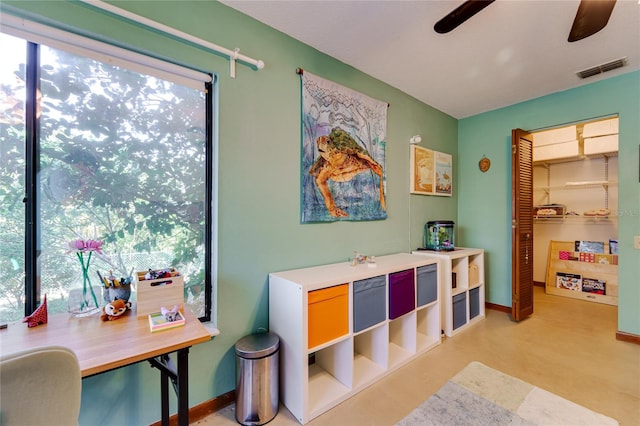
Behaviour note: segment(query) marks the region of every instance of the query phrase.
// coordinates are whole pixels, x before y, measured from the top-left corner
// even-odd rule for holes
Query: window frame
[[[10,31],[1,31],[7,34],[23,39],[27,45],[25,87],[25,195],[23,201],[25,208],[25,251],[24,255],[25,269],[25,315],[30,315],[41,304],[41,296],[38,284],[39,280],[37,244],[38,238],[40,191],[37,179],[40,161],[39,140],[39,120],[36,113],[38,106],[36,96],[39,91],[40,77],[39,48],[41,44],[49,46],[46,40],[31,41],[31,37],[25,37],[25,33],[15,34]],[[205,262],[204,267],[204,315],[199,318],[201,322],[211,322],[213,318],[214,276],[214,235],[217,229],[216,200],[216,173],[215,169],[217,154],[214,131],[217,95],[217,75],[207,72],[208,81],[203,81],[205,98],[205,168],[204,173],[205,187],[204,236]],[[105,62],[105,52],[97,53],[98,57],[85,55],[72,49],[65,49],[58,43],[52,43],[54,48],[72,51],[72,53]],[[82,38],[89,45],[100,42],[75,35],[69,34],[73,39]],[[131,68],[122,63],[118,65],[141,73],[139,62]],[[167,70],[163,69],[160,76],[155,73],[146,73],[166,80]],[[184,75],[177,75],[178,81],[167,79],[183,85]],[[203,73],[187,68],[185,73],[196,75]],[[167,62],[168,69],[182,66]],[[147,59],[157,64],[158,59],[148,57]],[[129,55],[145,56],[131,51]],[[121,51],[121,48],[113,47]]]

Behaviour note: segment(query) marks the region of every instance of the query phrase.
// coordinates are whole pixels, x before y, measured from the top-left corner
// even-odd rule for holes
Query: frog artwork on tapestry
[[[308,223],[343,221],[382,220],[387,218],[386,208],[385,143],[387,103],[379,101],[345,87],[300,70],[302,95],[301,222]]]

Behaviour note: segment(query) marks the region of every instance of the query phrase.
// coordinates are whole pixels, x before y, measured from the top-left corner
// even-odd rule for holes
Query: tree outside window
[[[18,320],[24,316],[25,289],[30,286],[47,298],[50,312],[65,311],[68,290],[82,285],[82,275],[76,258],[67,253],[69,241],[88,238],[102,240],[104,254],[92,260],[90,274],[94,285],[100,285],[97,272],[125,277],[135,272],[172,266],[181,272],[185,281],[185,301],[198,317],[207,317],[207,286],[211,284],[205,273],[209,257],[206,233],[211,195],[208,191],[207,155],[211,154],[205,92],[46,46],[39,46],[39,89],[37,161],[30,162],[25,150],[25,105],[32,101],[25,98],[26,41],[0,34],[2,52],[11,52],[0,65],[0,269],[0,321]],[[31,224],[25,222],[25,177],[29,169],[35,174],[37,223]],[[25,278],[25,248],[35,253],[37,272],[34,283]],[[36,248],[24,241],[29,225],[36,231]]]

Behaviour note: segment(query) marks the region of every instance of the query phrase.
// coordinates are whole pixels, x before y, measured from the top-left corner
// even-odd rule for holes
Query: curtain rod
[[[134,22],[190,42],[228,57],[230,61],[230,74],[231,78],[235,78],[235,70],[236,60],[250,65],[255,66],[257,70],[263,69],[265,65],[263,61],[254,59],[239,53],[239,48],[231,50],[176,29],[117,7],[111,5],[100,0],[79,0],[82,2]]]
[[[203,90],[203,83],[212,81],[212,75],[201,70],[195,69],[183,64],[173,62],[168,58],[142,50],[138,50],[129,46],[120,46],[109,39],[102,40],[84,31],[45,18],[41,19],[30,14],[21,17],[19,12],[14,15],[15,9],[7,8],[12,13],[3,13],[0,17],[0,28],[1,32],[40,44],[70,52],[114,65],[124,66],[134,71],[151,75],[199,90]]]

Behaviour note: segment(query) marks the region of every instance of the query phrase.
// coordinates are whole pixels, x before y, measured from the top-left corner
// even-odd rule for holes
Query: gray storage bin
[[[469,290],[469,315],[470,319],[472,319],[479,315],[480,311],[480,295],[479,290],[481,288],[477,287]]]
[[[437,278],[438,268],[437,264],[431,264],[417,268],[417,306],[423,306],[437,300]]]
[[[466,304],[466,292],[453,296],[453,328],[454,330],[466,324],[467,309]]]
[[[235,346],[237,379],[236,388],[236,408],[235,415],[237,422],[243,425],[262,425],[273,419],[278,412],[279,404],[279,337],[271,333],[260,333],[250,335],[238,340]]]
[[[353,306],[354,332],[358,332],[386,320],[386,303],[385,299],[386,293],[385,288],[386,284],[386,280],[385,276],[378,276],[369,279],[354,281],[353,286]]]

